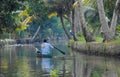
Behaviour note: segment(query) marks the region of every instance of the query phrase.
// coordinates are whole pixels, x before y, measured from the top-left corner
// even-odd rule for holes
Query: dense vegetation
[[[105,41],[110,41],[120,37],[120,33],[120,13],[119,15],[120,9],[120,1],[118,0],[71,0],[24,0],[1,0],[0,3],[0,32],[1,36],[0,37],[1,39],[6,38],[8,38],[8,35],[10,35],[15,38],[17,39],[22,38],[28,38],[32,39],[39,38],[47,38],[45,37],[54,38],[60,38],[65,36],[69,39],[72,39],[72,37],[74,41],[81,40],[82,37],[86,42],[96,41],[95,37],[99,37],[103,39],[103,43]]]

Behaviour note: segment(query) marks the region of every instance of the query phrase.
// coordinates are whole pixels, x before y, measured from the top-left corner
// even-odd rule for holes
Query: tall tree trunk
[[[63,27],[63,31],[64,30],[66,35],[68,39],[72,39],[71,38],[65,27],[64,21],[62,15],[60,15],[60,19]]]
[[[78,40],[78,37],[82,36],[77,34],[82,32],[82,29],[80,20],[79,13],[80,15],[79,10],[79,8],[75,8],[75,16],[74,14],[75,18],[74,22],[75,26],[75,35]],[[77,1],[79,0],[75,0],[75,2]]]
[[[72,12],[72,29],[73,37],[74,41],[77,41],[78,40],[75,34],[75,25],[76,27],[75,22],[75,9],[73,9]],[[73,0],[73,2],[74,4],[74,0]]]
[[[80,14],[80,20],[82,28],[83,34],[85,38],[86,42],[90,42],[94,41],[94,40],[90,32],[87,28],[87,25],[85,19],[84,14],[82,10],[82,3],[81,5],[82,0],[78,0],[79,2],[79,7],[78,5],[79,9],[79,14],[80,12],[79,16]]]
[[[79,35],[77,34],[82,32],[82,29],[80,20],[79,13],[80,15],[79,10],[79,8],[75,8],[75,16],[74,14],[75,18],[75,22],[74,20],[75,26],[75,35],[77,38],[81,36],[82,35]],[[74,1],[79,1],[77,0],[76,0]]]
[[[81,32],[82,32],[82,29],[80,20],[79,13],[80,15],[79,10],[79,8],[76,8],[75,11],[75,25],[76,33]]]

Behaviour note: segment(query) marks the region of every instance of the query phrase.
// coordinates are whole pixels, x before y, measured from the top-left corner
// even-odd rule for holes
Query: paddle
[[[61,52],[61,53],[65,55],[65,52],[61,50],[54,46],[54,48]]]

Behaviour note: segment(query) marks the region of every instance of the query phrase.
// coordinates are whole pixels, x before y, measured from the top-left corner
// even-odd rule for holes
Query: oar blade
[[[61,52],[61,53],[65,55],[65,52],[61,50],[54,46],[54,48]]]

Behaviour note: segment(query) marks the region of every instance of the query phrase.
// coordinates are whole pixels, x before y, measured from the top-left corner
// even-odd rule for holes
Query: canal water
[[[35,46],[36,45],[8,45],[0,49],[0,77],[120,77],[120,60],[118,59],[107,57],[93,56],[82,54],[77,51],[73,51],[64,44],[57,45],[55,44],[57,48],[61,49],[62,51],[66,52],[66,55],[64,55],[57,50],[55,49],[52,50],[55,57],[53,58],[41,58],[37,57],[35,51],[35,47],[38,47],[39,49],[39,45]]]

